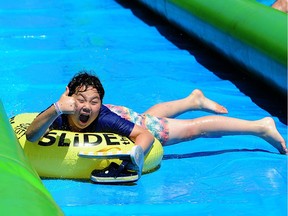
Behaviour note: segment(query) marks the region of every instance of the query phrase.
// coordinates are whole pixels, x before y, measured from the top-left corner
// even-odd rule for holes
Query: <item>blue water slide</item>
[[[287,14],[257,2],[249,0],[215,0],[211,1],[195,0],[138,0],[157,13],[163,16],[172,23],[177,25],[189,34],[195,36],[230,59],[238,63],[247,71],[252,75],[262,80],[282,93],[286,94],[287,90]]]

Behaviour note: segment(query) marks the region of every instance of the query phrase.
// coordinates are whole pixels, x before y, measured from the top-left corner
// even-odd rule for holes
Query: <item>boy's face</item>
[[[99,114],[102,103],[98,91],[93,87],[89,87],[85,89],[85,85],[76,90],[75,94],[71,96],[74,97],[76,104],[76,109],[74,114],[72,115],[68,115],[68,119],[70,124],[73,131],[79,131],[87,127],[96,119]]]

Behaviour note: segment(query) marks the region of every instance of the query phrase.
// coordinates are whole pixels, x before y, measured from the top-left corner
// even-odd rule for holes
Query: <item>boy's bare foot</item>
[[[188,111],[199,110],[204,110],[206,111],[220,114],[224,114],[228,113],[227,109],[226,108],[211,100],[205,97],[201,90],[195,89],[191,94],[184,98],[172,101],[165,102],[157,104],[148,109],[145,113],[158,117],[174,118]]]
[[[196,89],[186,98],[190,99],[191,103],[191,110],[203,110],[220,114],[224,114],[228,113],[227,109],[223,106],[205,97],[205,96],[201,90],[197,89]]]
[[[281,136],[276,127],[273,119],[269,117],[267,117],[260,120],[259,121],[260,125],[264,126],[263,127],[263,130],[261,135],[259,135],[277,149],[282,154],[288,154],[288,152],[284,138]]]

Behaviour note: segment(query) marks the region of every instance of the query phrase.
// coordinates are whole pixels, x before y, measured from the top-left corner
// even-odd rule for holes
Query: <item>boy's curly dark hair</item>
[[[69,96],[73,95],[77,90],[80,87],[85,87],[84,91],[90,86],[96,88],[99,94],[101,101],[103,101],[104,96],[105,92],[100,80],[99,79],[97,76],[92,74],[92,73],[85,70],[78,72],[71,80],[68,85],[69,91]]]

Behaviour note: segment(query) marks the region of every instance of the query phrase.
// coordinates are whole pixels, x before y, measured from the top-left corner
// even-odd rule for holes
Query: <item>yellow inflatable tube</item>
[[[52,130],[40,140],[32,143],[26,140],[25,134],[28,127],[38,113],[25,113],[14,116],[10,120],[10,122],[20,143],[33,166],[41,177],[57,178],[88,179],[91,173],[94,169],[105,169],[112,161],[118,163],[122,162],[118,159],[115,159],[116,155],[123,158],[128,156],[134,144],[131,140],[126,137],[111,133],[77,133],[66,131]],[[163,155],[163,149],[161,143],[156,139],[151,149],[144,159],[143,173],[146,173],[155,169],[160,165]]]

